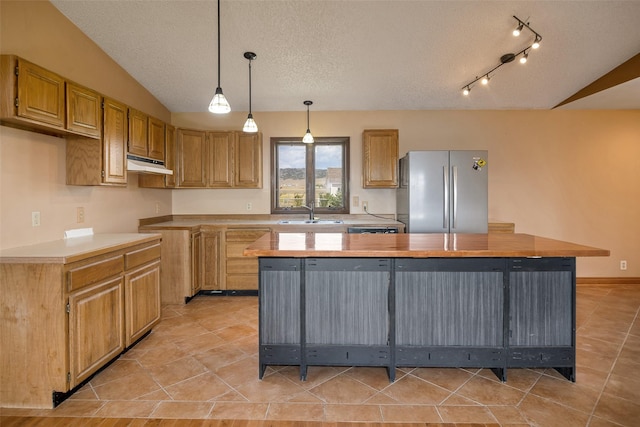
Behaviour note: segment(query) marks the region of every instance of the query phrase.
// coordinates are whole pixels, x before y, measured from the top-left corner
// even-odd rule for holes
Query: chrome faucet
[[[309,220],[312,221],[315,219],[314,208],[314,203],[312,200],[309,204],[309,206],[304,205],[301,207],[303,207],[309,210]]]

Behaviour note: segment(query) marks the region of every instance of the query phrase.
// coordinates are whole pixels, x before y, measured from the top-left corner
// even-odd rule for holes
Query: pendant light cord
[[[220,51],[221,47],[220,36],[220,0],[218,0],[217,17],[217,23],[218,43],[218,88],[220,88],[220,80],[221,82],[220,71],[221,67],[220,66]]]
[[[252,108],[251,104],[252,98],[252,91],[251,76],[252,74],[251,69],[251,65],[252,61],[253,60],[249,59],[249,115],[253,114],[252,113]]]

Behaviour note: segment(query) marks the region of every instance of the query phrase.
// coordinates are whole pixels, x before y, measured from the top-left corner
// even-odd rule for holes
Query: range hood
[[[127,170],[131,172],[143,173],[158,174],[169,175],[173,175],[173,171],[166,168],[163,161],[154,160],[146,158],[136,156],[132,155],[127,155]]]

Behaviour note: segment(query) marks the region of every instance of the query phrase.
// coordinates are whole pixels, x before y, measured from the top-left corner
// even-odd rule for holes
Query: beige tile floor
[[[640,426],[640,286],[579,286],[577,293],[577,382],[571,383],[552,370],[509,369],[507,383],[500,383],[491,371],[475,369],[398,368],[395,383],[389,383],[385,368],[310,367],[307,381],[300,382],[298,369],[293,367],[269,367],[263,380],[258,380],[257,339],[257,297],[196,297],[189,304],[164,306],[162,321],[150,335],[96,376],[83,388],[54,410],[1,409],[1,416],[125,418],[163,418],[312,421],[334,422],[343,421],[378,423],[464,423],[549,426]]]

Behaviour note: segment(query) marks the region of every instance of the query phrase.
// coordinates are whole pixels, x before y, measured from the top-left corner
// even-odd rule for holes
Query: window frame
[[[315,147],[318,145],[338,145],[342,147],[343,195],[343,206],[340,208],[334,208],[315,206],[313,211],[317,214],[350,214],[349,197],[349,183],[350,179],[349,168],[350,137],[314,137],[315,141],[311,144],[302,143],[301,137],[270,137],[271,151],[271,214],[309,214],[308,208],[300,207],[278,207],[278,200],[279,196],[278,185],[278,148],[281,143],[299,145],[305,147],[306,172],[305,185],[305,191],[306,199],[303,203],[308,206],[311,197],[315,198]]]

